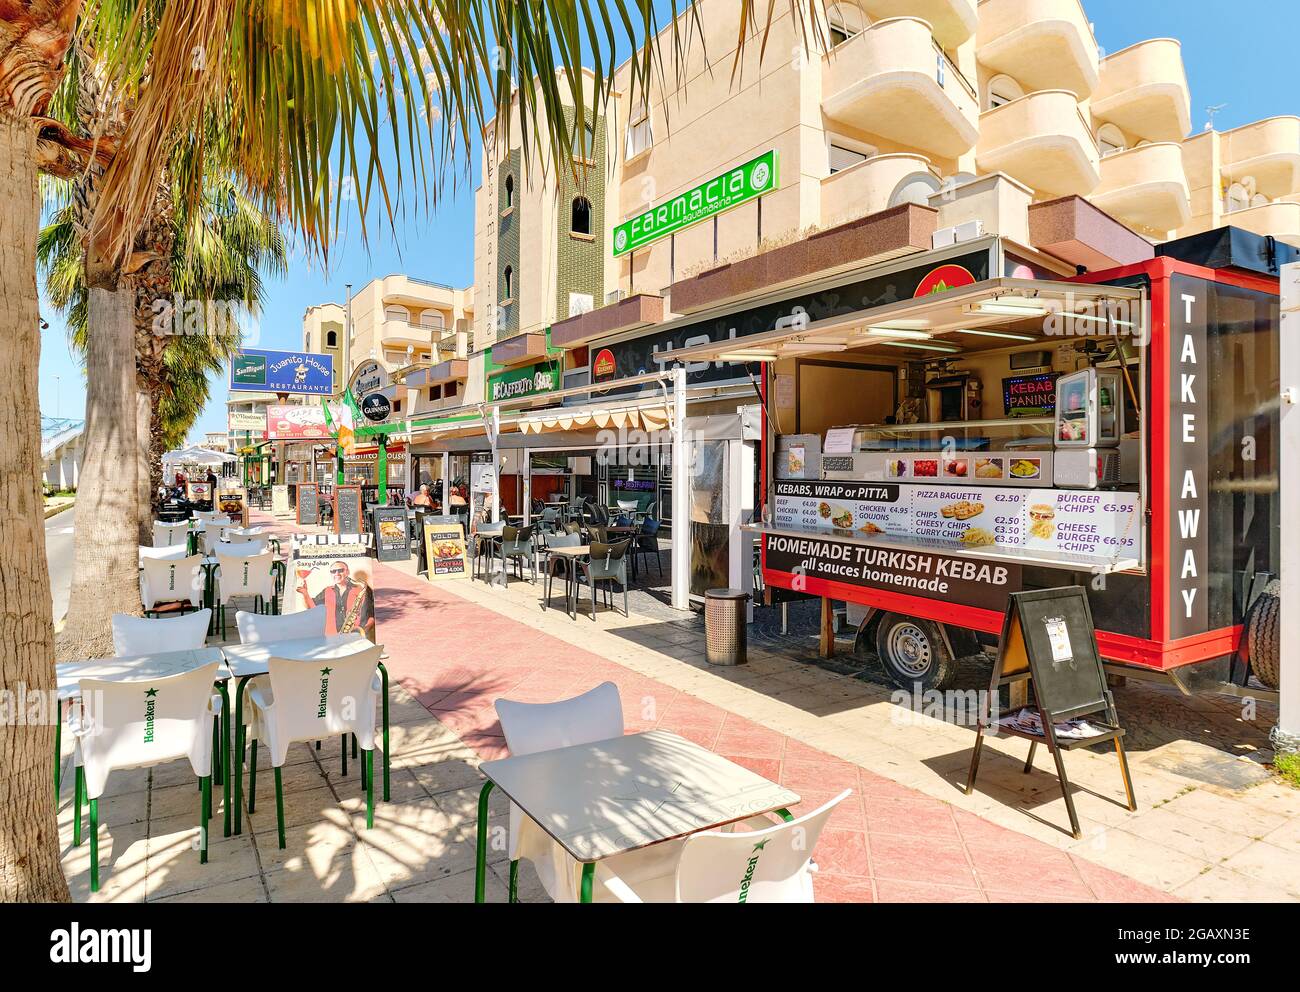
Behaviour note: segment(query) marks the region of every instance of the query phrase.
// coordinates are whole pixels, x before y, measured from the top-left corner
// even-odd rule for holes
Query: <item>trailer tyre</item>
[[[1271,689],[1277,689],[1280,681],[1280,580],[1271,580],[1251,606],[1247,619],[1247,651],[1252,671],[1263,685]]]
[[[891,682],[905,690],[914,691],[918,683],[921,690],[948,688],[954,680],[957,670],[956,662],[949,651],[939,625],[935,622],[887,612],[879,621],[876,631],[876,644],[877,654]]]

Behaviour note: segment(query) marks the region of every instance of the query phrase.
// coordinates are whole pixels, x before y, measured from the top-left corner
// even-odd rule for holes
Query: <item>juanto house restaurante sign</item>
[[[779,184],[777,152],[773,149],[666,201],[615,227],[613,237],[613,255],[617,257],[776,189]]]

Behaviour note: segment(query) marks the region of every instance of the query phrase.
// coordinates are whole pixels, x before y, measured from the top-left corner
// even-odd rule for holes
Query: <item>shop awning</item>
[[[661,404],[648,406],[593,406],[553,408],[523,415],[518,419],[518,429],[523,432],[535,434],[590,429],[639,429],[647,431],[658,431],[667,429],[669,421],[668,409]]]
[[[1048,340],[1054,333],[1062,336],[1112,334],[1143,340],[1146,322],[1145,292],[1137,289],[1051,281],[999,278],[895,303],[810,322],[796,314],[771,331],[658,353],[655,359],[665,364],[706,361],[765,362],[879,346],[916,349],[914,358],[926,353],[960,355],[964,347],[990,336],[1027,341]]]

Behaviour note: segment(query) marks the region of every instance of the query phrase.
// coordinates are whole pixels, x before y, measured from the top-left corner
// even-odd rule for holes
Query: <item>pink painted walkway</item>
[[[620,688],[629,733],[657,727],[679,734],[798,792],[807,811],[849,787],[854,794],[839,807],[818,844],[816,889],[819,902],[912,901],[1021,901],[1027,894],[1066,901],[1168,901],[1170,896],[1125,876],[963,811],[649,678],[557,638],[462,599],[446,588],[380,565],[375,569],[378,636],[391,656],[386,666],[428,710],[486,760],[507,754],[492,704],[500,697],[541,703],[566,698],[610,680]]]

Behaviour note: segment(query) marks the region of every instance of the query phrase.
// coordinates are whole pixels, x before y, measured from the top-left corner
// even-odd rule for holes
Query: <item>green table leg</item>
[[[793,815],[785,808],[782,808],[775,811],[785,822],[789,822],[794,819]]]
[[[580,903],[592,903],[592,892],[594,877],[595,863],[584,863],[581,878]]]
[[[381,675],[382,685],[382,729],[383,751],[382,759],[383,773],[383,801],[390,802],[390,751],[389,698],[389,677],[385,666],[381,662],[377,665]]]
[[[233,803],[234,821],[234,835],[242,834],[243,765],[244,736],[243,715],[243,705],[244,687],[252,676],[243,676],[238,681],[236,687],[234,738],[235,744],[231,759],[231,766],[235,780]]]
[[[221,719],[221,758],[224,772],[222,777],[223,795],[223,836],[227,837],[231,836],[231,784],[232,772],[230,738],[230,715],[228,685],[227,681],[222,681],[217,685],[223,701]]]
[[[488,811],[489,796],[494,785],[491,780],[487,780],[481,789],[478,806],[475,882],[475,903],[485,902],[485,888],[487,845]]]

